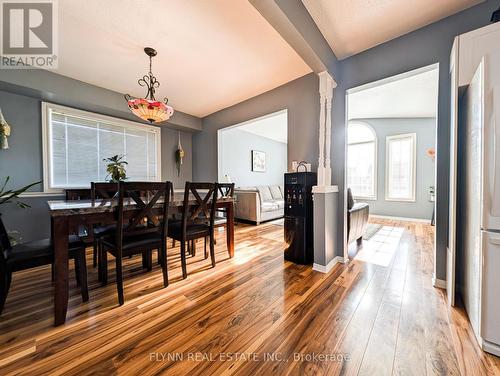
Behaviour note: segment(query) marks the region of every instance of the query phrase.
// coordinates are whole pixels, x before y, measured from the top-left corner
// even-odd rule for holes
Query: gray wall
[[[283,178],[284,174],[287,170],[287,144],[264,137],[236,128],[226,129],[220,133],[221,141],[220,143],[221,149],[220,155],[222,159],[222,174],[228,174],[237,187],[261,185],[283,185]],[[266,172],[256,172],[252,171],[252,150],[258,150],[266,153]]]
[[[351,122],[359,121],[369,124],[375,130],[377,137],[377,200],[370,200],[366,201],[370,206],[370,214],[399,217],[426,219],[430,220],[432,215],[433,205],[429,200],[429,186],[435,185],[435,162],[430,159],[426,154],[427,149],[435,147],[436,135],[436,118],[417,118],[413,119],[407,118],[395,119],[397,118],[383,119],[379,118],[377,119],[359,119],[351,120]],[[416,142],[417,146],[416,151],[417,162],[416,175],[416,202],[407,202],[385,201],[385,194],[386,162],[386,137],[405,133],[416,133]]]
[[[345,146],[345,91],[351,88],[435,63],[440,63],[439,82],[437,165],[437,199],[436,222],[437,227],[436,240],[436,278],[446,279],[446,252],[448,232],[449,155],[450,124],[449,126],[450,97],[449,58],[454,36],[488,25],[492,12],[499,6],[498,1],[489,0],[483,3],[408,34],[341,61],[340,76],[337,80],[339,84],[335,92],[333,115],[332,150],[333,183],[338,185],[342,195],[344,186]],[[343,215],[344,205],[339,205],[338,216]],[[337,247],[340,251],[343,245],[339,243]]]
[[[317,167],[317,153],[319,110],[319,81],[317,75],[311,73],[265,93],[210,115],[203,119],[203,131],[193,135],[193,148],[194,152],[193,169],[193,179],[213,181],[217,178],[217,130],[252,119],[285,109],[288,109],[288,160],[305,160],[311,162],[315,171]]]
[[[43,175],[42,164],[42,147],[41,98],[34,92],[28,92],[32,95],[20,95],[10,92],[0,90],[0,106],[7,121],[12,126],[12,134],[9,138],[9,150],[0,150],[0,176],[1,182],[7,176],[11,176],[9,188],[17,188],[32,182],[42,180]],[[49,236],[49,218],[46,201],[61,198],[62,197],[45,196],[24,198],[23,201],[31,205],[30,209],[21,209],[12,204],[3,205],[0,210],[7,229],[19,231],[25,241]],[[181,132],[181,141],[186,154],[181,172],[181,176],[177,177],[174,155],[178,139],[178,131],[161,126],[162,135],[161,139],[162,149],[162,178],[166,180],[173,180],[175,188],[182,188],[185,181],[192,179],[192,134],[188,132]],[[101,88],[94,87],[94,105],[86,102],[76,106],[81,109],[107,114],[100,101]],[[43,191],[43,187],[39,186],[30,190],[37,192]],[[18,87],[9,85],[9,90],[15,91]],[[110,110],[108,115],[117,115],[114,111]],[[87,91],[89,85],[85,84]],[[76,85],[79,81],[74,80]]]
[[[448,231],[449,153],[449,110],[450,98],[449,57],[454,37],[465,32],[473,30],[488,24],[491,14],[498,6],[498,1],[489,0],[481,4],[356,55],[340,61],[332,57],[328,66],[338,84],[336,89],[332,114],[333,121],[332,140],[332,180],[340,189],[338,215],[341,219],[345,211],[344,192],[345,148],[345,93],[347,89],[436,63],[440,63],[439,84],[437,167],[438,179],[436,183],[438,204],[436,214],[437,229],[436,242],[436,278],[446,279],[446,251]],[[285,108],[289,110],[289,136],[288,152],[289,160],[308,160],[313,162],[313,170],[317,170],[317,142],[319,101],[317,76],[310,74],[268,92],[203,118],[203,131],[195,135],[193,139],[194,151],[193,174],[195,179],[214,179],[217,175],[216,130],[234,124]],[[303,7],[294,6],[284,12],[295,20],[300,19],[298,13],[306,11]],[[343,238],[337,235],[337,255],[343,255]],[[300,29],[303,35],[308,34],[306,22],[300,22]],[[338,234],[343,234],[343,222],[339,220]],[[280,0],[278,4],[284,7],[288,2]]]
[[[96,86],[42,69],[28,69],[22,70],[0,69],[0,90],[2,90],[37,98],[45,101],[85,110],[134,121],[142,122],[130,112],[124,99],[123,94]],[[175,110],[174,114],[166,124],[182,130],[195,131],[200,131],[202,122],[200,118]]]

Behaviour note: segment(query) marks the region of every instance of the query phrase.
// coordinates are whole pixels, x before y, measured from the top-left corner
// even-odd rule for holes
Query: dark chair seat
[[[116,225],[112,224],[108,225],[98,226],[95,226],[93,230],[94,234],[94,236],[99,237],[107,235],[112,233],[115,232],[116,228]]]
[[[127,255],[130,252],[140,249],[153,249],[161,247],[161,234],[157,232],[152,233],[145,233],[135,236],[124,237],[122,241],[122,249],[123,255]],[[101,243],[105,250],[109,251],[111,254],[115,255],[116,243],[115,234],[111,234],[113,235],[106,236],[101,239]]]
[[[52,271],[54,274],[54,247],[51,239],[44,239],[13,245],[11,244],[6,230],[1,217],[0,218],[0,315],[3,309],[9,291],[12,279],[12,273],[44,265],[52,265]],[[74,260],[77,282],[80,286],[81,293],[83,301],[88,301],[88,295],[87,276],[85,244],[76,234],[68,237],[68,257]]]
[[[210,225],[203,223],[195,223],[191,224],[186,224],[186,239],[194,239],[210,235]],[[182,222],[178,222],[170,223],[169,221],[168,230],[168,236],[174,239],[178,240],[182,240]]]
[[[52,240],[48,238],[19,244],[15,245],[10,249],[7,250],[6,255],[6,261],[8,265],[18,264],[28,262],[34,267],[38,265],[45,265],[53,262],[53,253]],[[69,258],[75,258],[77,252],[82,252],[85,248],[84,242],[76,235],[70,235],[68,245]]]

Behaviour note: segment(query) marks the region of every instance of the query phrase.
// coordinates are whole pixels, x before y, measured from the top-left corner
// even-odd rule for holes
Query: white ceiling
[[[248,121],[230,128],[228,130],[235,129],[242,130],[247,132],[267,138],[283,143],[287,143],[287,130],[288,128],[287,111],[286,110]]]
[[[297,54],[268,23],[248,1],[242,0],[65,0],[59,2],[59,68],[57,73],[112,90],[137,96],[145,96],[145,90],[137,85],[137,80],[148,72],[148,59],[142,49],[148,45],[158,50],[158,56],[153,59],[153,72],[162,85],[157,91],[157,100],[168,96],[170,104],[177,110],[201,117],[267,91],[306,74],[312,71]]]
[[[380,84],[375,83],[375,85],[366,89],[349,93],[348,98],[348,119],[385,118],[408,118],[435,117],[437,113],[438,89],[438,68],[434,69],[399,79],[389,79]]]
[[[353,55],[437,21],[479,3],[484,0],[302,0],[307,9],[325,38],[336,55],[340,59]]]

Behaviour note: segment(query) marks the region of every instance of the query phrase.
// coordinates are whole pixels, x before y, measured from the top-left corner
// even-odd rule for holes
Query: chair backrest
[[[83,200],[87,200],[91,199],[91,189],[66,189],[65,192],[65,196],[67,201]]]
[[[347,209],[350,210],[354,205],[354,201],[352,193],[351,188],[348,188],[347,193]]]
[[[209,223],[210,227],[213,227],[214,221],[217,197],[217,188],[216,183],[208,183],[186,182],[185,186],[183,207],[182,220],[183,231],[184,233],[188,224],[199,222]],[[202,190],[207,192],[199,192]]]
[[[91,182],[91,200],[100,199],[109,199],[113,198],[118,195],[119,187],[118,183],[100,182]]]
[[[226,198],[230,198],[234,196],[234,192],[235,184],[233,183],[217,183],[218,198],[219,197]]]
[[[5,272],[6,267],[6,263],[8,255],[7,251],[11,249],[12,247],[9,239],[8,234],[2,220],[1,213],[0,214],[0,272],[2,275],[0,276],[1,278],[5,277],[3,275]]]
[[[160,233],[164,242],[166,241],[168,221],[168,211],[172,195],[171,182],[120,182],[117,209],[117,219],[116,242],[117,248],[121,251],[123,237],[147,233]],[[136,205],[139,210],[135,210],[133,214],[129,217],[125,217],[125,200]]]

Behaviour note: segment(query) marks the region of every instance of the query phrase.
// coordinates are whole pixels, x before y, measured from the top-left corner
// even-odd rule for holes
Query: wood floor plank
[[[344,265],[338,264],[328,275],[312,271],[310,266],[295,265],[283,259],[283,226],[271,223],[259,226],[237,225],[235,231],[235,257],[231,260],[227,255],[224,232],[217,232],[216,267],[212,269],[202,250],[188,260],[188,279],[181,279],[179,247],[168,249],[170,286],[163,288],[161,269],[155,262],[152,273],[142,270],[140,257],[125,260],[124,282],[125,304],[118,307],[113,262],[109,266],[109,284],[101,288],[94,268],[89,267],[90,302],[82,303],[74,278],[73,265],[70,270],[70,295],[67,324],[56,328],[52,326],[52,285],[49,268],[43,267],[15,274],[5,308],[0,320],[0,374],[131,375],[235,375],[334,375],[338,374],[385,375],[429,375],[433,374],[500,375],[500,359],[480,351],[463,309],[447,309],[445,293],[432,287],[433,258],[432,249],[434,228],[426,224],[376,219],[384,228],[375,238],[356,250],[361,256]],[[87,262],[91,264],[92,255],[89,249]]]

